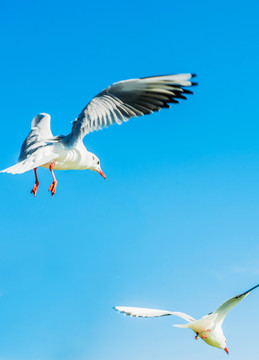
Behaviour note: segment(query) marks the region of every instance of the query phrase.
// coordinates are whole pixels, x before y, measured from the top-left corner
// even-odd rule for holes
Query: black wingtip
[[[196,82],[192,82],[192,86],[197,86],[199,84]]]
[[[191,75],[193,78],[198,76],[196,75],[198,74],[193,73]]]
[[[256,285],[247,291],[246,293],[250,292],[255,289],[259,287],[259,284]]]
[[[248,294],[255,289],[259,287],[259,284],[256,285],[248,290],[241,294],[236,296],[238,298],[244,295]]]
[[[189,94],[193,94],[193,92],[189,90],[185,89],[183,89],[183,93]]]

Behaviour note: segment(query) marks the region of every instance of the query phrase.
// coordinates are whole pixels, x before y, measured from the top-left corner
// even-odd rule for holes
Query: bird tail
[[[25,172],[31,169],[27,167],[29,166],[26,166],[26,160],[22,160],[24,161],[21,161],[16,164],[1,171],[0,172],[3,173],[20,174]]]
[[[38,149],[38,150],[27,158],[21,161],[16,164],[1,171],[0,172],[1,173],[3,173],[20,174],[33,169],[40,166],[53,162],[56,158],[56,155],[50,151],[49,150],[47,154],[45,150],[45,152],[40,149]]]
[[[181,324],[177,325],[179,324],[175,325],[177,324],[172,325],[175,327],[182,328],[191,328],[190,323],[186,323],[188,324],[182,324],[180,325]]]

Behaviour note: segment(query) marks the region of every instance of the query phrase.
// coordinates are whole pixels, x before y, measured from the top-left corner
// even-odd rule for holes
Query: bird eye
[[[97,164],[98,166],[100,163],[100,161],[98,161]]]

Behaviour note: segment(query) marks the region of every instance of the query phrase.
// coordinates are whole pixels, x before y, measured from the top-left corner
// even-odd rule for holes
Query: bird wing
[[[184,313],[179,312],[175,312],[164,310],[151,309],[147,308],[129,307],[121,306],[117,306],[113,308],[120,312],[130,316],[139,317],[158,317],[172,315],[182,318],[187,321],[194,321],[195,319],[188,315]]]
[[[120,125],[125,122],[130,118],[149,114],[162,108],[168,108],[170,103],[178,103],[177,99],[186,99],[185,94],[192,94],[192,92],[183,88],[197,85],[189,80],[196,75],[188,74],[169,75],[148,77],[117,82],[108,87],[93,98],[87,106],[83,109],[78,118],[73,124],[72,131],[68,138],[68,143],[72,144],[80,140],[88,133],[102,129],[116,123]]]
[[[38,130],[38,132],[41,136],[43,138],[49,138],[53,136],[51,130],[50,126],[50,122],[51,118],[49,114],[44,113],[40,113],[33,118],[31,125],[31,129],[35,131],[36,130]]]
[[[241,294],[235,296],[229,299],[219,306],[214,312],[214,313],[218,314],[217,321],[218,322],[222,324],[222,323],[228,312],[244,298],[253,290],[259,287],[259,284],[255,286]]]

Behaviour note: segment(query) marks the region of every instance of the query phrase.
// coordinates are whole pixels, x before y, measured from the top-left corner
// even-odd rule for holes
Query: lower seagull
[[[197,341],[199,336],[203,340],[208,344],[217,348],[224,349],[227,354],[230,354],[226,346],[226,339],[223,333],[222,328],[222,324],[228,312],[244,298],[253,290],[259,287],[259,284],[241,294],[235,296],[226,301],[221,305],[213,312],[205,316],[200,319],[196,320],[192,317],[184,313],[180,312],[174,312],[170,311],[136,307],[116,306],[114,309],[126,315],[137,317],[157,317],[166,316],[170,315],[177,316],[187,321],[189,323],[182,325],[174,325],[172,326],[183,328],[189,328],[193,330],[196,334],[195,338]]]

